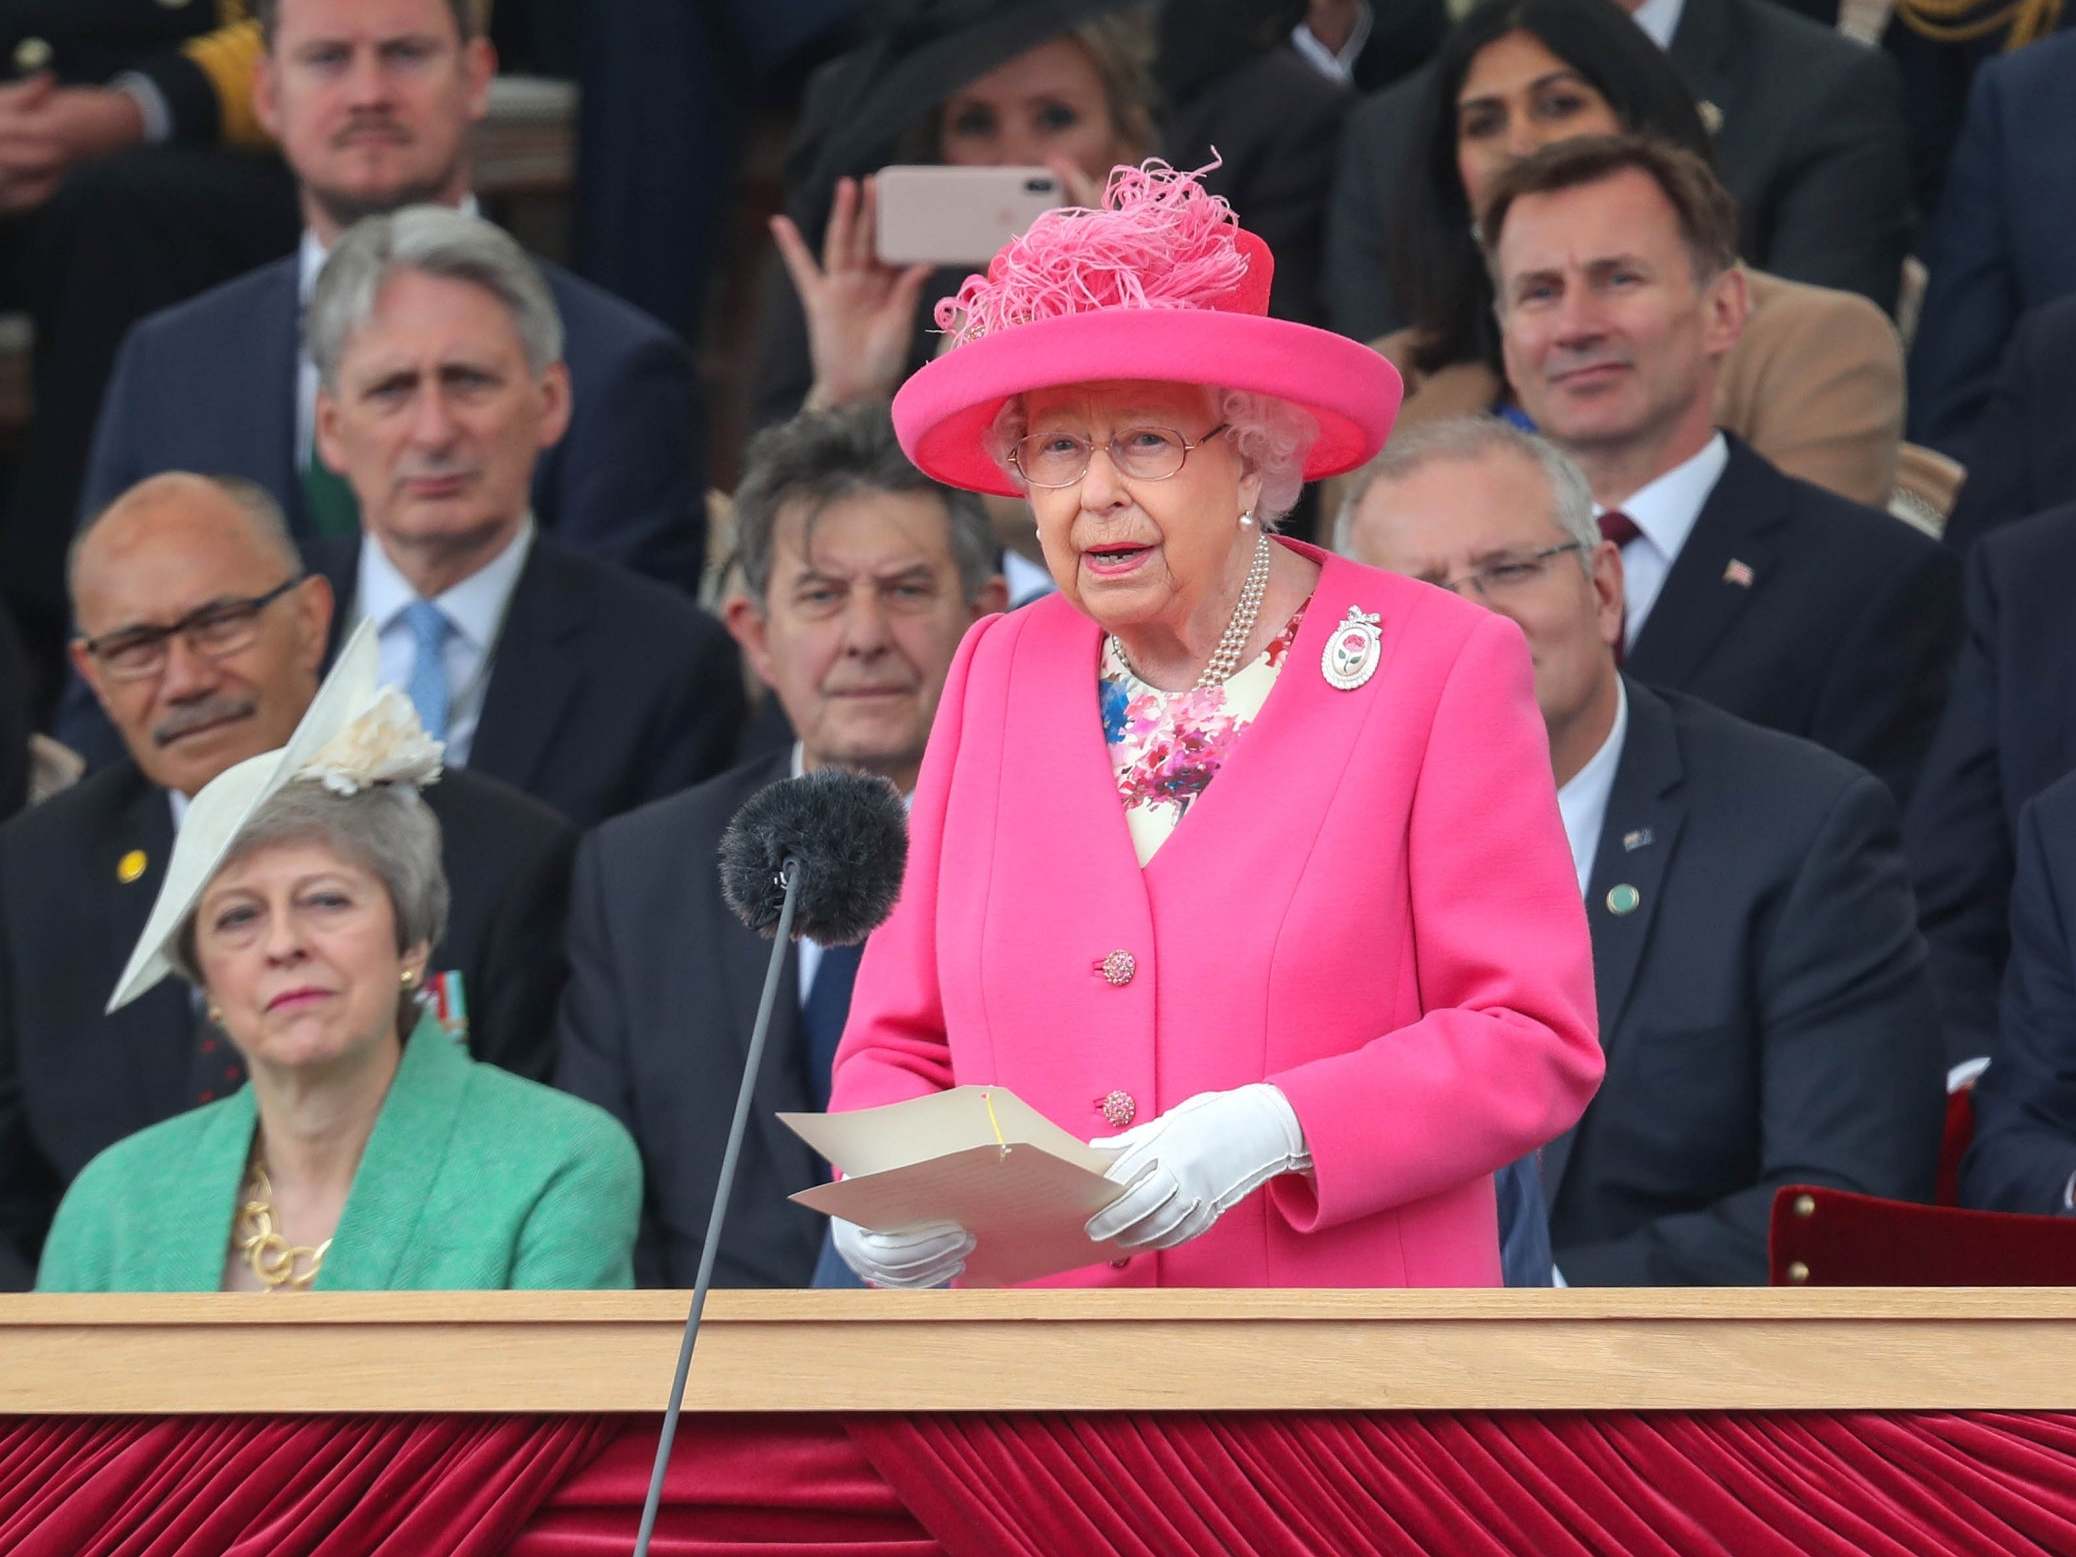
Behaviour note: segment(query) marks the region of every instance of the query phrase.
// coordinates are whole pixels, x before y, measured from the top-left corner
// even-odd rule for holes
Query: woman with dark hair
[[[1668,61],[1626,14],[1606,0],[1484,0],[1450,32],[1429,81],[1424,138],[1391,235],[1388,278],[1413,322],[1375,344],[1407,377],[1407,423],[1493,410],[1512,415],[1502,371],[1491,284],[1475,234],[1475,216],[1485,191],[1503,169],[1552,141],[1627,130],[1655,135],[1711,160],[1708,104],[1696,105]],[[1885,506],[1893,486],[1903,413],[1902,353],[1894,329],[1878,308],[1856,295],[1750,272],[1751,317],[1743,337],[1726,358],[1717,394],[1717,419],[1782,469],[1862,502]]]

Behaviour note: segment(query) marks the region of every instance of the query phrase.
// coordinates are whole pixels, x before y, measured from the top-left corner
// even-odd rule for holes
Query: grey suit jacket
[[[646,1193],[635,1265],[637,1285],[690,1287],[694,1283],[770,946],[735,919],[721,898],[715,860],[720,834],[738,807],[759,789],[788,776],[790,751],[736,768],[708,782],[604,824],[579,849],[569,923],[570,978],[559,1019],[557,1085],[608,1109],[629,1129],[643,1158]],[[826,1221],[785,1198],[823,1179],[825,1170],[808,1147],[774,1117],[779,1110],[810,1110],[795,954],[789,947],[713,1282],[719,1287],[805,1287],[814,1273]]]

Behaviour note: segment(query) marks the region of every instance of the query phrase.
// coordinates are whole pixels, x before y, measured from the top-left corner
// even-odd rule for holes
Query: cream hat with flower
[[[378,643],[373,623],[364,621],[353,633],[285,746],[238,762],[206,785],[193,799],[176,839],[165,879],[144,930],[107,1005],[110,1014],[147,992],[175,969],[170,954],[174,938],[261,805],[291,782],[315,782],[342,796],[376,784],[399,783],[420,787],[437,780],[442,770],[443,745],[426,735],[409,700],[395,688],[378,686]]]

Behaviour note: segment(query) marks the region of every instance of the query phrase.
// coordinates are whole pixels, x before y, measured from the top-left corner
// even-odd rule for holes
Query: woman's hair
[[[1157,122],[1161,115],[1161,96],[1156,79],[1157,38],[1154,6],[1136,5],[1083,21],[1055,35],[1077,42],[1089,57],[1101,84],[1113,130],[1121,141],[1120,160],[1130,161],[1153,152],[1159,140]],[[945,103],[934,104],[924,122],[903,136],[894,156],[895,162],[934,163],[941,161]],[[1032,47],[1052,41],[1044,38]]]
[[[1299,407],[1267,394],[1213,387],[1209,389],[1216,419],[1228,426],[1227,439],[1244,464],[1261,477],[1262,486],[1254,516],[1265,529],[1272,529],[1295,505],[1303,488],[1305,460],[1320,432],[1316,419]],[[1024,398],[1020,395],[1009,397],[983,436],[984,447],[996,464],[1014,480],[1021,481],[1008,453],[1029,429]]]
[[[446,928],[450,895],[443,864],[441,825],[417,792],[406,784],[376,784],[342,797],[314,780],[291,781],[262,804],[238,834],[217,872],[267,849],[286,844],[315,843],[369,871],[382,883],[392,906],[399,952],[419,943],[437,945]],[[174,937],[171,959],[177,971],[197,986],[202,983],[195,954],[198,902]]]
[[[1527,32],[1604,96],[1626,131],[1651,134],[1710,159],[1711,149],[1699,110],[1668,60],[1626,13],[1606,0],[1483,0],[1451,30],[1435,60],[1423,104],[1421,139],[1388,240],[1387,261],[1390,283],[1415,331],[1412,366],[1425,374],[1459,361],[1500,362],[1498,332],[1492,313],[1493,291],[1473,231],[1473,218],[1458,168],[1456,102],[1475,57],[1490,44],[1515,31]]]

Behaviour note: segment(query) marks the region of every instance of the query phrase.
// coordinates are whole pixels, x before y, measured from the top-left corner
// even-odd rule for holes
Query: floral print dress
[[[1310,601],[1301,604],[1264,651],[1220,686],[1169,693],[1141,680],[1131,672],[1106,636],[1099,681],[1099,703],[1104,733],[1136,855],[1142,868],[1151,860],[1224,765],[1242,732],[1258,715],[1274,687]]]

